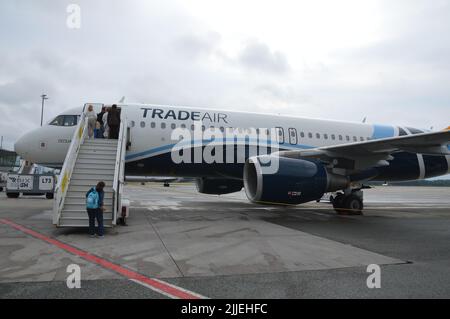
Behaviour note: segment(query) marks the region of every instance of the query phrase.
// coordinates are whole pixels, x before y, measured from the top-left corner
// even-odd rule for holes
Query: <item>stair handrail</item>
[[[113,211],[112,224],[115,225],[117,218],[117,214],[121,207],[122,190],[124,182],[124,166],[126,149],[127,135],[127,119],[122,117],[119,129],[119,137],[117,147],[116,159],[114,172],[113,189]]]
[[[80,147],[83,143],[87,131],[88,123],[86,116],[85,110],[83,110],[79,121],[77,125],[74,133],[60,173],[57,184],[54,191],[53,216],[53,224],[58,226],[64,204],[65,199],[72,175],[73,170],[77,159]]]

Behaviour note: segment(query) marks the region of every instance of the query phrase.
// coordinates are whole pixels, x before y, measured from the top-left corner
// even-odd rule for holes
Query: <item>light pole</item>
[[[44,95],[41,95],[42,101],[41,116],[41,126],[42,128],[43,121],[43,117],[44,105],[44,101],[48,99],[47,95],[46,94],[42,94]]]

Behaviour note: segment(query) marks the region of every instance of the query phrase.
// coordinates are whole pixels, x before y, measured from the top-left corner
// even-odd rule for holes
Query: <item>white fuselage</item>
[[[172,139],[172,131],[177,128],[185,128],[191,131],[191,126],[199,122],[207,128],[213,127],[216,133],[223,133],[224,142],[227,137],[226,133],[234,129],[244,133],[251,128],[262,130],[277,128],[279,146],[283,149],[305,149],[325,146],[345,144],[406,134],[411,134],[411,129],[389,126],[316,119],[303,118],[270,114],[264,114],[185,107],[177,107],[142,104],[119,104],[122,119],[126,119],[130,132],[129,137],[131,144],[126,154],[126,164],[143,161],[138,175],[153,175],[158,174],[158,170],[153,166],[147,170],[145,166],[145,160],[163,155],[170,152],[174,145],[178,143],[179,138]],[[61,167],[70,144],[76,126],[65,126],[60,124],[71,124],[60,119],[59,123],[55,118],[56,125],[50,123],[25,135],[15,144],[16,151],[24,158],[38,164],[53,167]],[[60,116],[78,115],[82,112],[81,108],[65,111]],[[238,144],[247,142],[238,140]],[[449,156],[446,161],[450,163]],[[444,173],[448,172],[447,166]]]

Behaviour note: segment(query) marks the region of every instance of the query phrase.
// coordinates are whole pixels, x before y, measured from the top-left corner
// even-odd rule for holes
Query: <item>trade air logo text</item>
[[[143,118],[152,117],[150,118],[168,120],[168,119],[177,120],[207,121],[214,123],[218,123],[229,124],[227,118],[228,115],[224,113],[208,112],[193,111],[179,110],[171,110],[173,109],[165,110],[157,108],[141,108],[143,111]]]

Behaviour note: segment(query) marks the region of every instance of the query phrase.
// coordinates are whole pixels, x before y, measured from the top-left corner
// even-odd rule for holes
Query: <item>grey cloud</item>
[[[195,59],[208,56],[213,53],[217,46],[220,41],[220,34],[213,32],[208,33],[199,35],[200,34],[185,34],[177,38],[173,42],[173,48],[175,53],[186,58],[191,59]]]
[[[0,37],[5,40],[0,45],[0,120],[1,133],[12,141],[23,133],[16,124],[17,117],[30,128],[39,125],[40,105],[39,95],[46,92],[50,98],[46,104],[45,120],[48,120],[62,110],[89,102],[115,102],[124,94],[129,102],[137,102],[182,105],[280,113],[292,115],[360,121],[366,115],[370,121],[416,126],[448,127],[450,96],[449,47],[449,11],[424,2],[417,8],[417,2],[404,1],[401,6],[389,1],[382,3],[388,20],[385,24],[389,36],[375,45],[337,52],[329,61],[300,65],[288,60],[289,52],[281,52],[264,38],[246,41],[236,56],[228,55],[220,49],[224,43],[221,35],[190,16],[182,7],[171,2],[134,1],[129,3],[117,1],[89,1],[79,0],[82,10],[82,29],[69,31],[65,26],[65,5],[70,2],[54,5],[52,1],[38,2],[25,0],[19,5],[8,2],[0,2],[0,22],[9,27],[0,28]],[[253,34],[244,34],[252,39]],[[411,8],[406,14],[404,8]]]
[[[285,55],[278,51],[271,51],[268,45],[260,42],[251,41],[246,43],[243,49],[238,58],[240,63],[244,66],[259,71],[272,73],[279,74],[283,74],[289,71],[290,67],[287,59]]]

